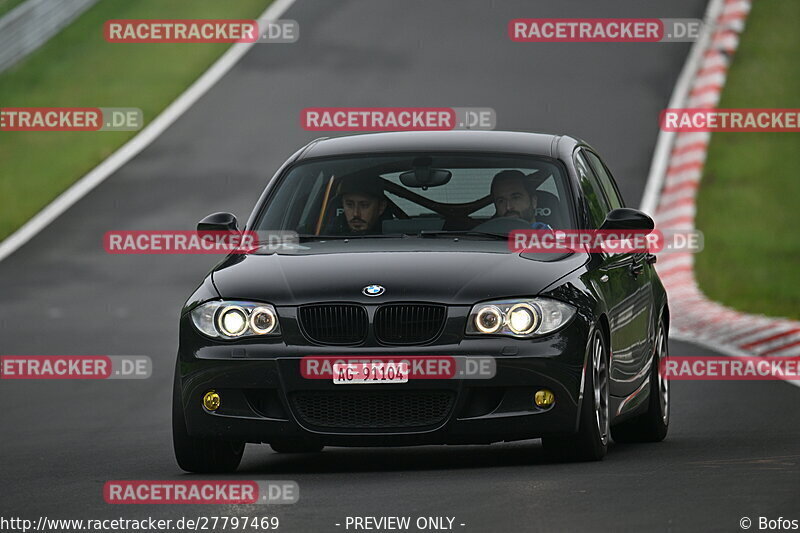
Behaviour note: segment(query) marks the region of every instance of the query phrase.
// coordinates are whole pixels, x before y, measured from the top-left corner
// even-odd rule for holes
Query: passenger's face
[[[345,216],[350,230],[356,232],[365,232],[374,227],[378,219],[383,212],[386,206],[386,201],[377,199],[373,197],[359,194],[349,193],[344,195],[342,199]]]
[[[495,207],[499,216],[504,217],[515,217],[530,221],[534,220],[536,204],[536,195],[530,196],[521,180],[515,180],[511,180],[501,181],[495,185],[494,198]]]

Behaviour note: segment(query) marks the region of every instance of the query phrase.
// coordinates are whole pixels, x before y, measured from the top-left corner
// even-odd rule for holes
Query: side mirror
[[[219,212],[208,215],[197,223],[197,231],[201,232],[206,231],[238,231],[238,223],[235,215],[225,212]]]
[[[655,226],[653,219],[646,214],[638,210],[629,208],[617,208],[609,212],[599,230],[639,230],[652,231]]]

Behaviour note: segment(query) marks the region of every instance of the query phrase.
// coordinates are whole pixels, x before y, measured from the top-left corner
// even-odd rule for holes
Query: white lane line
[[[701,60],[711,38],[712,23],[717,20],[722,11],[724,4],[723,0],[710,0],[704,18],[703,32],[698,40],[694,42],[669,101],[668,108],[680,108],[685,101]],[[658,135],[656,146],[640,208],[643,211],[651,215],[655,213],[667,166],[669,161],[675,133],[661,130]]]
[[[225,75],[245,54],[256,43],[235,43],[221,57],[159,115],[139,133],[46,206],[20,228],[0,243],[0,262],[26,243],[112,174],[138,154],[157,138]],[[273,20],[279,18],[296,0],[276,0],[260,15],[259,20]]]

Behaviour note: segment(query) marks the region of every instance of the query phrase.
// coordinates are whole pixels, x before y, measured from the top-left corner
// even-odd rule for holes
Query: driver
[[[537,196],[534,181],[519,170],[504,170],[494,175],[491,186],[491,193],[496,211],[495,217],[513,217],[520,218],[531,223],[531,229],[552,229],[550,225],[542,222],[537,222],[535,215],[537,204]]]
[[[345,233],[354,235],[375,234],[380,234],[382,230],[381,225],[381,218],[388,204],[387,200],[384,195],[382,185],[378,179],[358,176],[344,178],[339,189],[346,224]]]

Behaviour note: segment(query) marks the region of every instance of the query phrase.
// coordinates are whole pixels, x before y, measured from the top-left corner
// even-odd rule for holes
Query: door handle
[[[645,261],[636,261],[632,262],[629,268],[631,273],[634,277],[639,275],[644,269]]]

